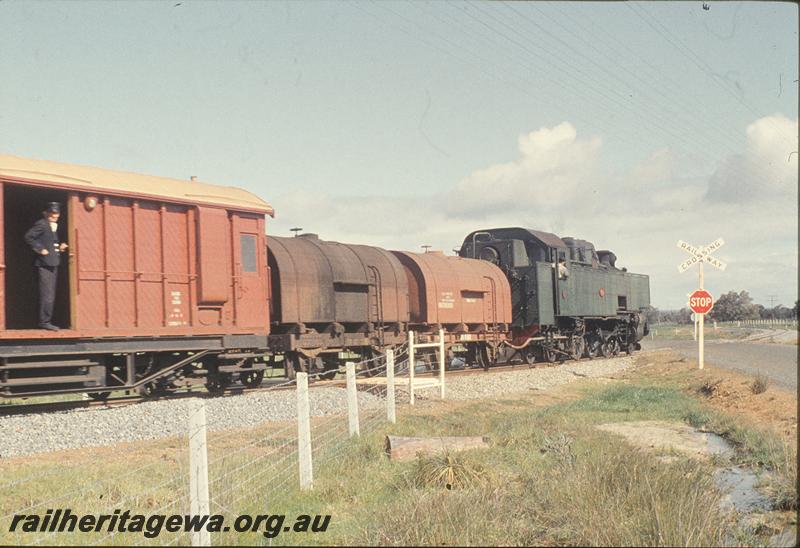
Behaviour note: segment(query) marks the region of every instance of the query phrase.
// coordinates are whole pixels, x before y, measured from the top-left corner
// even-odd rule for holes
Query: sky
[[[584,239],[616,253],[619,265],[650,276],[652,304],[660,308],[680,308],[698,284],[696,268],[680,275],[676,266],[688,255],[675,244],[680,239],[700,247],[722,237],[726,244],[713,254],[728,265],[724,273],[707,266],[705,287],[714,295],[746,289],[760,304],[795,304],[798,282],[798,7],[790,2],[710,2],[601,2],[200,2],[187,0],[119,2],[0,1],[4,37],[0,51],[0,153],[72,163],[243,187],[269,201],[276,208],[267,233],[286,236],[296,226],[326,239],[416,251],[426,244],[451,254],[472,230],[516,225]]]

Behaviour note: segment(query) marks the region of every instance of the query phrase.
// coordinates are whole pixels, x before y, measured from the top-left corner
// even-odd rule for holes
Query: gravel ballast
[[[146,402],[117,408],[80,409],[64,412],[18,416],[0,417],[0,459],[58,450],[108,445],[124,442],[147,440],[186,435],[189,416],[196,404],[196,397]],[[292,390],[276,390],[232,396],[206,399],[206,413],[208,429],[213,431],[252,426],[267,421],[289,420],[296,417],[296,392]],[[346,390],[338,387],[320,387],[310,389],[310,415],[316,417],[346,412]],[[370,393],[359,391],[359,408],[384,407],[384,400]]]
[[[553,386],[565,384],[583,378],[595,378],[606,377],[632,367],[634,362],[632,357],[624,357],[575,362],[566,362],[558,366],[530,369],[523,365],[518,366],[518,370],[465,376],[452,376],[445,379],[446,399],[459,400],[480,399],[546,389]],[[438,388],[426,388],[419,391],[420,396],[435,400],[438,396]],[[434,397],[432,390],[437,391]]]
[[[0,459],[61,450],[109,445],[125,442],[148,440],[186,435],[189,413],[195,406],[195,397],[142,403],[124,407],[84,409],[55,413],[0,417]],[[568,383],[583,377],[594,378],[611,375],[631,367],[634,363],[632,357],[619,357],[614,359],[568,362],[557,366],[531,369],[520,365],[518,370],[474,375],[450,376],[446,379],[446,399],[457,400],[481,399],[537,390]],[[265,421],[289,420],[296,417],[296,395],[294,390],[278,390],[206,399],[206,412],[209,431],[253,426]],[[310,391],[311,416],[318,416],[346,413],[346,389],[337,387],[312,387]],[[381,407],[386,404],[382,397],[371,392],[359,390],[359,408],[364,409]],[[438,399],[438,388],[418,389],[420,399]],[[398,405],[407,403],[408,395],[398,377]]]

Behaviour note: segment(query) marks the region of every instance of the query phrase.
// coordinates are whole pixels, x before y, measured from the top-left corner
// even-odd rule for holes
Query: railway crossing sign
[[[689,299],[689,306],[693,312],[699,315],[703,315],[709,312],[713,307],[713,297],[705,290],[701,289],[692,293]]]
[[[678,265],[679,272],[683,273],[696,264],[703,263],[707,263],[723,271],[727,268],[727,264],[712,256],[710,254],[723,246],[725,242],[722,238],[719,238],[707,246],[699,248],[678,239],[677,246],[691,255],[691,258],[685,260]]]
[[[699,274],[699,289],[692,293],[689,298],[689,307],[697,314],[699,322],[698,332],[699,332],[698,342],[699,368],[704,369],[704,316],[713,308],[713,297],[703,289],[704,281],[703,265],[707,263],[723,271],[727,268],[727,264],[712,256],[712,253],[719,249],[726,242],[720,237],[713,242],[701,248],[696,247],[679,239],[677,243],[678,247],[689,253],[690,258],[683,261],[678,265],[678,273],[684,273],[697,263]]]

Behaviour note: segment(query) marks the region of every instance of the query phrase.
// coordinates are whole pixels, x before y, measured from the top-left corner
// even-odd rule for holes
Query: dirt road
[[[761,343],[730,341],[705,341],[705,361],[716,366],[749,374],[763,373],[779,386],[797,391],[798,382],[798,346],[769,343]],[[646,339],[642,341],[644,349],[670,348],[688,358],[697,360],[697,342],[690,340],[652,340]]]

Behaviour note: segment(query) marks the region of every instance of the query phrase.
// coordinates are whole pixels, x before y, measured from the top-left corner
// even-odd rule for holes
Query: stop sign
[[[704,314],[710,311],[713,306],[713,299],[710,293],[705,290],[697,290],[692,293],[689,299],[689,306],[696,314]]]

